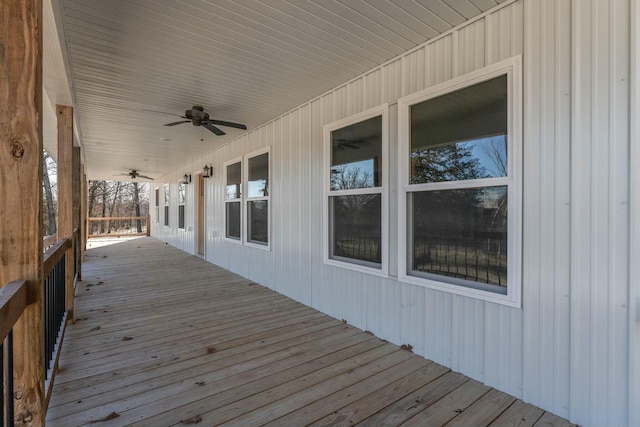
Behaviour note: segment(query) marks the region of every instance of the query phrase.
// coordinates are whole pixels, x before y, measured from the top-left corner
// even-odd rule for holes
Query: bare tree
[[[56,222],[56,207],[54,203],[53,187],[49,175],[52,171],[55,175],[55,164],[47,151],[43,151],[43,182],[44,204],[44,210],[45,218],[44,222],[45,226],[44,234],[48,236],[55,235],[57,231]]]

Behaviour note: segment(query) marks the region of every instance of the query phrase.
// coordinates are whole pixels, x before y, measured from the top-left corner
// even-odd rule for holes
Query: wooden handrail
[[[10,282],[0,289],[0,318],[3,320],[0,324],[0,343],[4,340],[24,311],[27,305],[27,282],[23,280]]]
[[[44,255],[43,266],[43,274],[45,278],[51,272],[58,262],[64,255],[67,249],[73,245],[70,239],[63,239],[54,245],[46,251]]]
[[[147,216],[134,216],[130,217],[89,217],[88,220],[91,221],[108,221],[129,220],[145,220],[149,217]]]

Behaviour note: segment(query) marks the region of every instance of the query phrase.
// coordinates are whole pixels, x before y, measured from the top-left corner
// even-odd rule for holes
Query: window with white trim
[[[165,184],[164,187],[164,226],[168,227],[169,225],[169,213],[170,193],[170,189],[169,184]]]
[[[400,236],[406,240],[400,242],[400,280],[514,306],[520,305],[521,237],[521,90],[520,61],[519,57],[486,68],[399,100],[401,153],[400,158]]]
[[[265,247],[269,246],[270,203],[269,182],[270,184],[269,150],[267,149],[257,153],[253,153],[245,157],[246,173],[246,195],[245,199],[246,205],[246,243],[259,245]]]
[[[325,198],[324,220],[325,240],[324,245],[325,263],[386,276],[388,271],[387,250],[387,213],[388,209],[387,196],[388,108],[386,104],[348,118],[324,126],[325,164]]]
[[[239,160],[225,163],[224,167],[225,179],[225,238],[240,242],[242,236],[241,229],[241,215],[242,183],[242,162]]]
[[[185,229],[185,212],[186,190],[186,184],[183,182],[179,182],[178,185],[178,229]]]
[[[161,189],[157,188],[155,190],[155,214],[156,224],[159,224],[160,222],[159,212],[160,212],[159,206],[160,190]]]

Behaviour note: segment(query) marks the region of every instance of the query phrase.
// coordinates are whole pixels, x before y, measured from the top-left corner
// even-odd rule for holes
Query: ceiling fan
[[[179,121],[165,124],[164,126],[174,126],[180,124],[191,122],[194,126],[202,126],[220,137],[226,133],[216,126],[215,125],[240,129],[245,130],[247,129],[246,125],[237,123],[211,119],[208,113],[204,112],[204,108],[201,106],[193,106],[191,110],[186,110],[184,116],[179,116],[186,120]]]
[[[148,176],[140,174],[137,170],[133,169],[131,171],[127,173],[122,173],[115,176],[128,176],[132,179],[141,178],[150,180],[154,180],[154,179]]]

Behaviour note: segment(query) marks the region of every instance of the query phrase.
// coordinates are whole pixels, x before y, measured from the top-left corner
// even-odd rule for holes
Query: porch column
[[[57,165],[58,183],[58,237],[60,241],[65,238],[73,239],[73,226],[74,222],[73,207],[73,108],[68,106],[57,105],[56,109],[58,133],[58,161]],[[74,298],[74,272],[73,247],[66,250],[65,263],[65,284],[67,317],[73,324]]]
[[[42,235],[42,163],[43,159],[42,122],[42,0],[1,0],[0,5],[0,231],[1,264],[0,269],[0,287],[14,280],[28,280],[28,305],[13,329],[14,339],[14,355],[15,412],[16,426],[44,426],[44,342],[42,266],[43,258]]]
[[[72,205],[73,209],[72,222],[72,231],[76,229],[81,230],[81,202],[82,198],[81,181],[80,147],[75,147],[74,145],[72,153]],[[75,255],[74,260],[75,264],[74,267],[77,274],[77,280],[81,280],[81,235],[79,231],[77,236],[77,240],[73,240]]]

